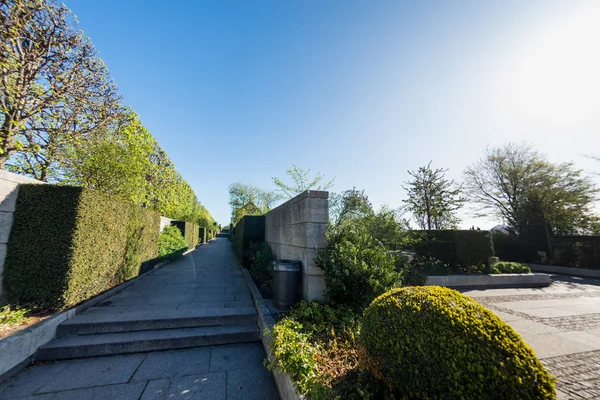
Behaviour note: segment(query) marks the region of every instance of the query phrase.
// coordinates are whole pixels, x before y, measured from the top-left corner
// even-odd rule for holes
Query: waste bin
[[[297,302],[299,289],[301,281],[301,277],[300,273],[301,269],[301,261],[295,260],[287,260],[274,260],[274,284],[273,291],[274,301],[277,307],[282,308],[286,308],[292,306]]]

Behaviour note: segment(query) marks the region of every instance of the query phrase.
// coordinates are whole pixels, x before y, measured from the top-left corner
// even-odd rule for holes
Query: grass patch
[[[11,335],[36,323],[53,313],[51,311],[45,310],[32,306],[15,306],[7,304],[0,306],[0,339]]]

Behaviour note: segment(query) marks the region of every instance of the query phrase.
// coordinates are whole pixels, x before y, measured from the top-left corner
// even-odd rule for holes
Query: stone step
[[[174,310],[162,310],[115,313],[93,313],[79,315],[60,324],[57,328],[57,337],[73,335],[82,335],[168,329],[186,328],[225,325],[243,325],[257,323],[257,314],[254,307],[238,307],[236,308],[206,308]]]
[[[94,335],[66,336],[60,337],[39,348],[35,356],[35,361],[46,361],[100,356],[197,347],[258,341],[260,337],[260,331],[256,324],[249,325],[232,325],[191,328],[128,332],[122,333],[110,333]]]

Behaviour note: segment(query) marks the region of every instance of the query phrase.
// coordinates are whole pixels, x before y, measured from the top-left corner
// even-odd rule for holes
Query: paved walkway
[[[26,369],[0,386],[0,399],[28,398],[45,400],[82,399],[145,399],[249,399],[279,399],[271,373],[263,365],[265,354],[260,342],[254,342],[176,350],[151,352],[68,360],[34,365]],[[252,306],[252,300],[227,239],[218,238],[186,256],[142,278],[134,284],[95,307],[89,309],[82,315],[124,315],[141,312],[186,310],[204,308],[236,308]]]
[[[543,363],[557,378],[558,399],[600,399],[600,280],[559,276],[553,276],[553,282],[549,287],[536,289],[509,289],[477,290],[464,292],[476,299],[513,327],[534,350]]]

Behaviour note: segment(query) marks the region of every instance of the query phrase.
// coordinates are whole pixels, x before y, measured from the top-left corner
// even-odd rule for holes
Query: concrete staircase
[[[56,338],[37,350],[35,361],[44,361],[142,352],[257,341],[261,338],[257,322],[257,314],[254,307],[219,308],[207,308],[201,307],[197,309],[144,311],[139,312],[105,313],[84,313],[64,322],[58,327]]]

